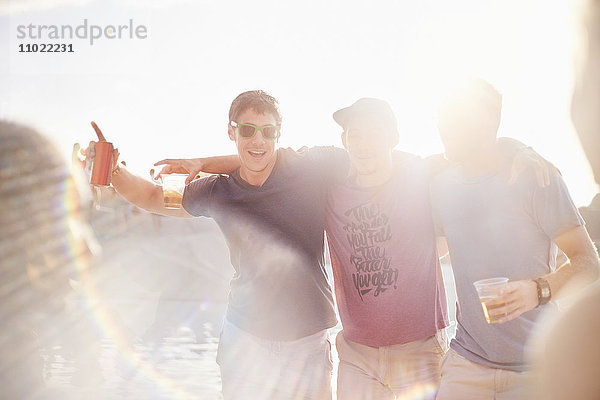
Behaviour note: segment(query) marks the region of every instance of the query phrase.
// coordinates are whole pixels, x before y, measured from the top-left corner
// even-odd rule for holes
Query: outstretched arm
[[[239,156],[237,155],[217,156],[188,159],[166,159],[159,161],[154,164],[156,166],[164,165],[163,170],[155,177],[158,178],[161,174],[178,173],[185,173],[190,174],[186,180],[186,185],[195,179],[197,175],[201,172],[212,174],[230,174],[240,167],[240,163]],[[395,150],[393,153],[394,161],[399,162],[416,157],[412,154]],[[299,150],[309,150],[306,146]]]
[[[125,167],[117,167],[117,169],[113,174],[111,181],[113,186],[121,196],[131,203],[150,212],[167,216],[182,217],[192,217],[184,208],[174,209],[165,208],[164,204],[162,187],[151,182],[141,177],[130,172]]]

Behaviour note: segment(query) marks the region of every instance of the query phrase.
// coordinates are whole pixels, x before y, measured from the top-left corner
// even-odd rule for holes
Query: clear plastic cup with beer
[[[474,282],[474,285],[478,294],[484,313],[487,323],[497,323],[499,319],[506,315],[499,315],[490,317],[489,312],[493,309],[504,306],[502,304],[489,306],[485,303],[500,296],[504,293],[509,279],[505,277],[497,277],[493,278],[485,279]]]
[[[177,174],[173,173],[175,174],[161,175],[164,201],[165,208],[173,209],[177,209],[181,208],[182,204],[183,193],[185,189],[185,181],[188,175],[184,174]]]

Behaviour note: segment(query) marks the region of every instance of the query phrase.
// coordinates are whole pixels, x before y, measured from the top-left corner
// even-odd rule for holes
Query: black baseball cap
[[[396,138],[399,136],[397,119],[389,104],[385,100],[374,98],[361,98],[348,107],[339,110],[333,113],[333,118],[342,128],[346,129],[350,121],[357,118],[375,121],[382,127],[392,133]]]

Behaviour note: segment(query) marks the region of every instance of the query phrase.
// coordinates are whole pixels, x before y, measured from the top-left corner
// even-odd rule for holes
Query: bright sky
[[[560,168],[577,205],[587,204],[597,190],[569,119],[570,92],[572,85],[575,11],[571,2],[534,0],[423,0],[418,2],[317,0],[306,1],[130,0],[18,0],[1,2],[0,117],[31,124],[55,139],[66,157],[75,141],[86,143],[95,137],[88,121],[95,120],[119,150],[131,169],[146,176],[153,162],[166,157],[182,157],[232,153],[236,150],[226,136],[227,112],[232,99],[243,90],[262,88],[279,98],[284,115],[282,146],[341,145],[339,131],[330,114],[364,96],[388,99],[400,120],[401,149],[424,155],[443,151],[432,120],[437,89],[447,77],[458,73],[478,75],[491,81],[505,95],[501,136],[511,136],[530,145]],[[16,38],[18,25],[82,25],[84,20],[99,26],[130,24],[146,26],[147,39],[100,39],[90,46],[89,39],[40,40]],[[18,53],[19,43],[72,43],[75,53]]]

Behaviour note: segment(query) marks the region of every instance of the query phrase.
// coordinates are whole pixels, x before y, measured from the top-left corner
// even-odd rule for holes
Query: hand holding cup
[[[500,300],[506,288],[508,282],[508,278],[502,277],[495,278],[492,278],[480,280],[473,283],[479,297],[480,302],[482,306],[486,321],[490,324],[500,322],[501,318],[505,317],[505,314],[499,314],[497,309],[502,307],[506,304]]]
[[[539,302],[537,292],[537,284],[532,280],[523,280],[507,282],[499,294],[485,301],[484,311],[486,314],[486,320],[489,316],[488,322],[493,323],[504,323],[512,320],[518,317],[524,313],[537,307]],[[484,304],[482,299],[482,306]]]
[[[188,175],[186,174],[174,174],[161,175],[163,191],[164,204],[165,208],[172,209],[178,209],[182,207],[183,194],[186,186],[185,182]]]

